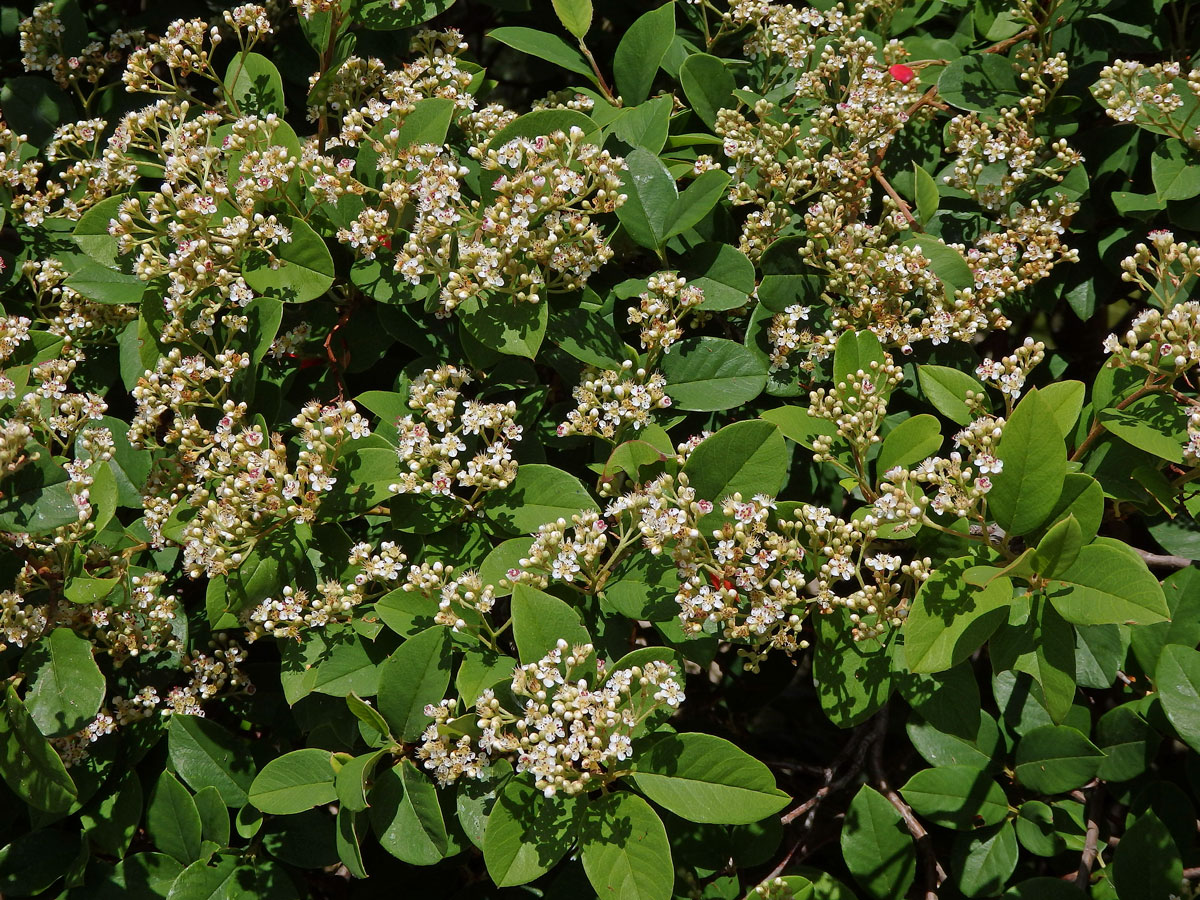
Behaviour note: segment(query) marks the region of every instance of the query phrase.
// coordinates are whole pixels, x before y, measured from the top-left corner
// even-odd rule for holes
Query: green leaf
[[[627,792],[609,793],[586,807],[587,816],[581,838],[581,861],[589,881],[599,896],[619,900],[671,900],[674,880],[671,846],[662,821],[644,799]]]
[[[432,719],[424,713],[425,705],[435,705],[443,699],[450,680],[451,658],[450,631],[443,626],[434,626],[408,639],[388,659],[382,666],[378,700],[379,710],[396,736],[403,741],[416,741]]]
[[[254,291],[294,303],[303,303],[321,296],[332,286],[334,279],[334,264],[328,248],[323,240],[304,220],[294,216],[282,216],[279,223],[291,231],[291,241],[277,245],[272,249],[279,261],[279,267],[272,269],[265,251],[255,251],[247,254],[242,276]]]
[[[1142,560],[1118,542],[1100,539],[1095,543],[1081,548],[1075,561],[1069,568],[1056,575],[1046,588],[1047,595],[1058,611],[1067,621],[1081,625],[1120,624],[1148,624],[1168,619],[1169,612],[1161,586]]]
[[[1019,106],[1021,99],[1025,97],[1026,91],[1017,80],[1010,61],[1002,54],[980,54],[965,55],[954,60],[943,70],[938,79],[937,85],[939,97],[952,106],[966,110],[975,111],[996,112],[1003,108]]]
[[[1200,753],[1200,652],[1188,646],[1177,644],[1169,644],[1162,649],[1154,675],[1154,680],[1163,709],[1181,739]]]
[[[775,425],[759,420],[747,420],[726,426],[704,441],[693,451],[683,469],[699,498],[712,500],[715,504],[735,491],[748,498],[759,492],[774,496],[779,493],[788,471],[789,455],[783,436]]]
[[[1031,389],[1018,405],[1006,424],[996,454],[1003,463],[1003,470],[992,478],[993,485],[987,497],[988,508],[1000,525],[1010,534],[1023,535],[1033,531],[1050,516],[1061,493],[1066,473],[1066,445],[1059,429],[1046,427],[1048,422],[1054,421],[1054,414],[1036,389]]]
[[[201,850],[202,827],[200,816],[190,793],[169,773],[164,772],[159,778],[149,798],[146,813],[146,829],[158,848],[186,865],[200,858]]]
[[[1082,382],[1071,380],[1054,382],[1040,389],[1040,395],[1046,406],[1052,410],[1060,430],[1066,439],[1070,436],[1081,412],[1085,394],[1085,387]]]
[[[383,771],[378,777],[370,795],[370,819],[381,846],[398,859],[416,865],[431,865],[441,860],[447,853],[448,838],[436,790],[432,782],[419,771],[411,760],[405,759],[397,766]]]
[[[357,21],[372,30],[396,30],[420,25],[445,12],[454,5],[455,0],[406,0],[398,6],[390,0],[364,0],[356,17]]]
[[[398,128],[397,147],[404,148],[426,144],[441,146],[446,142],[448,130],[455,112],[454,101],[444,97],[428,97],[416,102],[412,109],[401,121]]]
[[[1104,781],[1128,781],[1136,778],[1146,771],[1153,761],[1160,743],[1159,735],[1129,703],[1109,710],[1097,721],[1096,742],[1105,755],[1097,774]],[[1200,713],[1200,702],[1197,706]]]
[[[1015,830],[1009,821],[1002,824],[982,829],[972,833],[959,835],[953,850],[953,868],[959,890],[968,897],[993,896],[1001,890],[1015,869],[1018,861],[1018,848]]]
[[[283,84],[279,71],[270,60],[258,53],[246,52],[237,54],[230,62],[224,80],[224,86],[237,111],[243,116],[253,114],[262,117],[272,114],[283,116],[285,112]]]
[[[63,876],[71,877],[80,853],[80,835],[50,828],[39,828],[17,832],[12,841],[0,849],[0,889],[6,897],[22,897],[35,895],[48,896],[45,892]]]
[[[477,295],[469,298],[458,307],[457,314],[468,331],[484,346],[501,354],[534,359],[546,335],[549,319],[549,303],[544,301],[533,303],[498,297],[490,300],[483,300]]]
[[[922,226],[928,224],[938,210],[940,199],[937,183],[927,170],[914,162],[914,190],[916,203],[917,217]]]
[[[507,887],[528,883],[551,869],[574,846],[579,826],[580,801],[573,797],[558,795],[548,798],[530,785],[511,778],[499,793],[488,817],[483,842],[483,854],[488,873],[497,887]]]
[[[656,9],[646,13],[636,20],[625,33],[618,44],[613,61],[613,68],[617,90],[626,105],[636,105],[647,99],[656,73],[675,37],[675,11],[673,2],[669,2]]]
[[[1200,162],[1189,148],[1178,139],[1172,138],[1157,144],[1150,158],[1151,176],[1159,203],[1190,199],[1200,194]]]
[[[681,261],[680,273],[692,285],[701,289],[705,296],[698,309],[706,311],[720,311],[741,308],[749,302],[749,296],[755,289],[755,272],[753,263],[737,248],[721,242],[705,242],[689,250],[685,259]]]
[[[1121,900],[1157,900],[1177,894],[1183,881],[1183,867],[1179,851],[1166,825],[1150,810],[1140,815],[1122,836],[1112,862],[1111,877]]]
[[[657,153],[661,151],[667,139],[670,125],[670,116],[673,110],[673,98],[664,95],[653,99],[632,108],[623,111],[606,127],[613,135],[631,147],[639,147],[651,153]]]
[[[104,265],[87,256],[78,256],[64,263],[71,273],[64,283],[89,300],[108,305],[135,305],[140,303],[148,283],[138,277]]]
[[[335,840],[339,859],[353,877],[361,879],[368,877],[362,857],[359,832],[366,830],[365,818],[359,812],[344,805],[337,812]]]
[[[1007,610],[1012,598],[1012,585],[1007,577],[996,577],[984,588],[975,587],[963,579],[964,563],[952,560],[935,569],[932,575],[923,583],[914,599],[903,629],[906,657],[911,672],[931,673],[951,668],[969,657],[1007,619]]]
[[[788,801],[788,795],[776,788],[774,777],[767,766],[727,741],[711,735],[695,733],[665,735],[635,758],[633,779],[639,791],[656,803],[690,821],[703,823],[748,824],[778,812]]]
[[[510,534],[535,534],[540,525],[562,518],[568,520],[582,511],[599,509],[598,505],[577,478],[555,467],[539,464],[521,465],[512,485],[505,489],[493,491],[488,494],[483,511],[485,518]]]
[[[79,815],[84,835],[105,853],[120,858],[124,857],[137,831],[143,812],[143,794],[140,782],[135,772],[129,770],[119,780],[112,791],[104,794],[91,802]]]
[[[764,411],[759,418],[775,424],[786,438],[809,449],[813,449],[813,440],[820,436],[831,437],[836,436],[836,425],[828,420],[810,415],[807,409],[795,405]]]
[[[558,640],[565,640],[571,647],[591,643],[590,635],[582,624],[578,613],[564,602],[549,594],[524,584],[516,584],[512,591],[511,612],[513,632],[521,663],[526,664],[535,663],[556,647]]]
[[[193,799],[200,817],[202,826],[201,831],[203,840],[211,842],[219,847],[226,847],[230,842],[231,831],[229,811],[215,787],[209,786],[202,789],[195,794]]]
[[[840,839],[842,855],[851,874],[868,895],[879,900],[892,900],[906,895],[916,873],[916,855],[912,839],[897,809],[880,793],[868,785],[863,785],[851,801],[841,829]]]
[[[324,629],[310,629],[303,635],[303,642],[289,641],[282,648],[280,678],[285,698],[289,704],[295,704],[313,692],[339,697],[354,693],[360,696],[374,696],[379,690],[382,664],[387,650],[383,645],[366,639],[349,627],[329,626]]]
[[[569,109],[556,109],[552,108],[535,110],[520,116],[502,128],[493,135],[488,145],[490,149],[497,149],[517,137],[530,138],[551,134],[557,130],[568,134],[572,127],[577,127],[584,132],[584,140],[599,144],[599,127],[595,121],[583,113]]]
[[[679,196],[674,179],[659,157],[641,148],[636,148],[624,157],[626,170],[622,177],[627,200],[617,209],[618,219],[631,239],[642,246],[657,252],[665,242],[673,211]]]
[[[582,75],[594,82],[595,76],[582,53],[569,45],[561,38],[552,34],[524,27],[501,27],[488,32],[487,36],[521,52],[547,61],[576,74]]]
[[[62,626],[53,629],[30,650],[22,664],[32,677],[32,683],[25,699],[28,712],[42,733],[48,737],[58,737],[79,731],[94,719],[103,702],[106,691],[106,682],[93,657],[91,643],[68,627]]]
[[[1179,463],[1183,462],[1182,447],[1187,438],[1187,413],[1174,399],[1163,394],[1154,394],[1135,401],[1123,410],[1107,409],[1101,411],[1098,418],[1107,430],[1131,445],[1168,461]]]
[[[712,210],[723,196],[731,180],[729,174],[719,170],[708,170],[699,175],[678,197],[670,209],[665,221],[666,229],[663,235],[664,240],[683,233],[697,224]]]
[[[936,417],[926,414],[920,414],[905,420],[890,431],[884,439],[876,463],[876,470],[881,477],[895,466],[910,466],[936,454],[941,447],[943,441],[940,424]]]
[[[263,813],[282,815],[299,813],[316,806],[332,802],[336,797],[334,782],[335,774],[332,764],[332,755],[329,751],[313,748],[308,748],[287,753],[270,761],[258,774],[251,785],[249,792],[249,802]]]
[[[1017,779],[1029,789],[1046,794],[1064,793],[1079,787],[1096,776],[1105,754],[1076,729],[1065,725],[1050,724],[1035,728],[1025,734],[1017,745],[1015,772]]]
[[[871,364],[883,365],[887,360],[878,338],[872,332],[864,330],[860,332],[847,331],[839,338],[835,347],[833,365],[834,383],[842,383],[850,376],[860,371],[870,373],[872,368]]]
[[[629,352],[616,330],[609,321],[598,313],[579,308],[563,310],[551,310],[546,335],[548,339],[576,359],[587,364],[606,369],[619,369],[622,361],[629,356]]]
[[[593,15],[593,7],[592,0],[553,0],[553,7],[560,21],[568,32],[580,40],[584,38],[591,26]]]
[[[196,792],[210,786],[215,789],[226,806],[237,809],[245,806],[248,801],[248,792],[254,780],[255,768],[249,745],[236,737],[223,727],[210,719],[191,715],[176,714],[171,717],[169,727],[169,756],[173,770]]]
[[[985,396],[986,392],[982,384],[970,374],[953,368],[931,365],[918,366],[918,378],[921,389],[931,404],[943,415],[960,425],[968,425],[976,416],[964,401],[969,391],[977,396]]]
[[[1008,813],[1008,801],[1001,787],[976,767],[963,765],[951,765],[919,771],[900,789],[901,795],[917,814],[939,825],[954,829],[969,830],[979,825],[992,825],[1004,820]]]
[[[65,813],[74,803],[78,790],[61,759],[39,730],[10,682],[6,690],[0,722],[0,775],[14,794],[36,809],[51,813]]]
[[[17,134],[25,134],[36,147],[45,145],[59,126],[77,118],[75,106],[70,96],[47,77],[29,76],[8,77],[0,89],[0,106],[4,111],[7,125]]]
[[[753,400],[766,387],[767,365],[744,346],[734,341],[710,336],[682,340],[662,359],[661,368],[668,381],[667,391],[680,409],[691,411],[724,411]]]
[[[830,615],[817,617],[813,624],[817,638],[813,659],[812,678],[822,710],[830,721],[842,729],[860,724],[880,709],[890,695],[892,687],[890,648],[882,653],[877,646],[860,646],[851,636],[851,625],[844,610],[836,610]]]
[[[1051,577],[1070,568],[1077,559],[1083,544],[1082,530],[1072,514],[1049,528],[1038,544],[1030,562],[1035,572],[1045,577]]]
[[[721,59],[705,53],[696,53],[688,56],[680,67],[679,81],[692,111],[710,129],[715,129],[718,110],[736,107],[737,101],[733,94],[736,84],[733,74]]]

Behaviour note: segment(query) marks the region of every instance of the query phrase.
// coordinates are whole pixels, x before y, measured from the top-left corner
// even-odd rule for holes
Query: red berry
[[[895,64],[889,67],[889,72],[893,78],[903,84],[907,84],[913,80],[916,74],[914,70],[908,66],[903,64]]]

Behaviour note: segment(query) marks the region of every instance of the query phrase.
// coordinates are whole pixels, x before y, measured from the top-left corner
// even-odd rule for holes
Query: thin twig
[[[937,900],[940,886],[947,876],[935,855],[929,834],[917,819],[909,806],[889,784],[883,766],[883,742],[881,738],[873,743],[871,758],[871,773],[876,787],[898,811],[924,859],[926,870],[926,885],[925,896],[926,900]],[[889,707],[885,706],[877,715],[877,728],[881,735],[886,731]]]
[[[1136,553],[1145,561],[1148,567],[1159,568],[1181,569],[1190,567],[1194,561],[1181,556],[1152,553],[1141,549],[1134,548]]]
[[[897,205],[901,213],[918,233],[925,231],[920,223],[914,216],[909,205],[896,191],[877,166],[872,169],[875,178],[888,195]]]
[[[1075,879],[1076,886],[1082,890],[1086,888],[1090,878],[1091,869],[1097,855],[1097,849],[1099,834],[1099,822],[1103,797],[1103,784],[1098,784],[1093,790],[1088,802],[1087,821],[1087,827],[1084,846]]]

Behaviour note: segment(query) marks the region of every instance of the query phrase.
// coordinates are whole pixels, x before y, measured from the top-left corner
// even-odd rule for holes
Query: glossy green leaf
[[[581,836],[581,861],[589,881],[599,896],[622,900],[670,900],[674,881],[671,849],[666,830],[661,820],[645,800],[629,792],[609,793],[586,807],[586,817]]]
[[[1066,471],[1066,451],[1064,439],[1057,428],[1047,428],[1046,423],[1054,419],[1054,414],[1036,389],[1031,389],[1020,402],[1005,426],[996,454],[1003,463],[1003,470],[992,478],[993,485],[987,497],[989,510],[1001,526],[1011,534],[1022,535],[1034,530],[1049,517],[1061,493]]]
[[[668,381],[667,392],[678,408],[690,411],[719,411],[728,410],[750,401],[760,394],[767,381],[767,365],[742,345],[723,338],[705,336],[684,340],[672,348],[660,365]]]
[[[668,2],[638,18],[622,36],[615,52],[613,69],[617,91],[626,105],[635,105],[647,99],[656,73],[674,39],[675,33],[675,8],[673,2]]]
[[[681,734],[663,736],[636,758],[634,780],[639,790],[655,803],[690,821],[735,824],[754,822],[780,810],[788,802],[788,796],[776,787],[774,777],[766,766],[724,739],[704,734]]]
[[[170,773],[162,773],[148,799],[146,814],[146,828],[156,847],[186,865],[200,858],[202,827],[199,813],[190,793]]]
[[[1044,725],[1030,731],[1022,737],[1017,746],[1015,771],[1017,779],[1029,789],[1046,794],[1064,793],[1079,787],[1096,776],[1105,754],[1074,728],[1064,725]]]
[[[383,663],[378,698],[378,708],[395,735],[402,741],[415,741],[432,719],[424,713],[425,706],[438,704],[443,698],[450,681],[451,659],[450,631],[442,626],[435,626],[408,639]]]
[[[249,790],[249,801],[258,809],[267,814],[285,815],[299,813],[318,805],[332,802],[336,797],[334,782],[335,775],[330,752],[314,748],[308,748],[287,753],[272,760],[264,766],[255,778]]]
[[[916,875],[916,854],[912,839],[898,811],[889,800],[869,785],[863,785],[851,801],[840,833],[841,851],[847,867],[861,888],[874,900],[885,900],[905,896]]]
[[[243,807],[248,801],[248,792],[254,780],[255,768],[248,743],[240,740],[216,722],[204,717],[177,714],[171,717],[168,732],[169,757],[175,772],[196,792],[208,786],[216,789],[225,805],[235,809]]]
[[[56,627],[32,648],[22,664],[30,674],[32,682],[25,699],[26,708],[41,732],[48,737],[57,737],[78,731],[91,722],[100,708],[106,694],[106,682],[93,657],[92,643],[68,627]]]
[[[951,765],[918,771],[900,790],[901,795],[917,814],[936,824],[955,829],[969,830],[979,825],[993,825],[1005,819],[1008,814],[1008,801],[1001,787],[981,770],[971,766]]]

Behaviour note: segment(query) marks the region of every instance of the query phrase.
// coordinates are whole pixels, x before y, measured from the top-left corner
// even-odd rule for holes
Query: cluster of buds
[[[341,130],[327,142],[327,147],[356,146],[365,142],[381,152],[380,171],[390,171],[392,160],[388,159],[386,147],[377,146],[378,133],[369,136],[376,126],[386,122],[385,136],[423,99],[435,97],[451,100],[458,111],[469,115],[476,105],[471,88],[474,76],[460,62],[459,56],[467,47],[460,32],[453,28],[438,32],[419,28],[410,42],[409,50],[413,58],[397,70],[391,70],[379,59],[350,56],[328,76],[327,89],[315,89],[320,72],[310,76],[309,115],[312,120],[332,115],[340,118]]]
[[[76,344],[83,343],[84,338],[100,338],[107,342],[129,322],[137,318],[138,310],[134,305],[98,303],[87,299],[66,283],[68,274],[60,260],[28,260],[22,267],[22,273],[30,286],[38,316],[47,331],[62,337],[71,336]],[[0,355],[4,349],[0,338]]]
[[[324,406],[315,401],[307,404],[292,421],[302,448],[294,465],[289,460],[283,437],[256,424],[244,425],[245,408],[226,401],[225,413],[213,431],[202,428],[194,418],[180,428],[180,451],[174,463],[184,468],[171,496],[184,492],[182,502],[196,513],[183,530],[184,567],[191,577],[222,575],[237,568],[261,535],[288,520],[312,521],[325,495],[336,485],[336,465],[344,442],[367,435],[370,428],[348,400]],[[161,541],[161,521],[150,514],[157,506],[147,498],[147,520]],[[171,508],[167,503],[159,503],[158,515]]]
[[[377,598],[387,588],[379,589],[398,580],[407,557],[393,541],[383,541],[376,552],[368,543],[359,543],[352,547],[348,557],[351,576],[347,584],[334,580],[321,581],[313,594],[302,588],[285,585],[279,598],[267,598],[242,616],[250,643],[265,635],[301,641],[305,630],[350,621],[356,608],[363,603]]]
[[[1155,306],[1139,312],[1122,338],[1112,333],[1104,340],[1104,348],[1119,365],[1139,367],[1155,374],[1174,378],[1200,361],[1200,303],[1190,298],[1200,270],[1200,248],[1177,240],[1170,231],[1160,230],[1150,233],[1150,245],[1139,243],[1131,256],[1122,261],[1123,279],[1134,283],[1148,294]]]
[[[457,497],[465,503],[473,504],[486,492],[507,487],[515,478],[518,466],[512,455],[512,445],[521,440],[523,429],[516,421],[516,403],[486,403],[475,400],[462,400],[462,389],[472,381],[471,373],[451,365],[444,365],[436,369],[427,369],[410,384],[408,405],[418,416],[408,415],[397,421],[397,447],[402,475],[398,482],[389,486],[389,490],[398,493]],[[468,440],[478,445],[470,459]],[[455,489],[469,490],[469,496],[460,497]]]
[[[849,474],[861,474],[864,470],[866,456],[870,447],[881,440],[878,432],[886,417],[888,400],[892,392],[903,379],[902,369],[891,361],[890,355],[885,354],[885,362],[872,361],[866,370],[860,369],[847,375],[845,379],[830,389],[821,388],[810,392],[809,415],[830,421],[836,427],[836,436],[820,435],[813,442],[815,461],[839,464],[834,452],[835,441],[847,448],[856,466]]]
[[[856,641],[877,636],[903,621],[907,599],[929,572],[929,561],[904,562],[897,556],[884,552],[867,553],[878,536],[879,519],[870,515],[856,521],[842,520],[825,508],[805,505],[789,518],[780,517],[774,497],[759,495],[747,500],[737,493],[716,503],[697,497],[686,476],[663,475],[640,490],[613,501],[606,513],[615,518],[629,514],[638,525],[645,546],[654,554],[670,552],[678,570],[680,585],[676,598],[684,628],[690,635],[710,631],[743,645],[750,665],[755,667],[773,648],[791,654],[809,646],[801,635],[810,606],[826,613],[839,606],[847,609]]]
[[[455,575],[455,566],[446,566],[439,562],[410,566],[405,582],[401,587],[406,592],[414,592],[438,604],[434,618],[435,624],[446,626],[455,631],[474,631],[484,616],[491,612],[496,600],[495,587],[484,582],[477,570],[468,570]]]
[[[478,751],[466,765],[454,756],[462,737],[451,744],[457,722],[451,722],[449,704],[425,709],[436,720],[426,731],[417,755],[442,785],[461,777],[477,777],[479,760],[515,754],[517,773],[529,772],[537,788],[550,798],[560,791],[569,795],[590,791],[614,779],[633,752],[632,739],[646,728],[648,720],[668,715],[686,699],[676,668],[664,661],[651,660],[642,665],[608,672],[601,661],[593,661],[594,648],[590,644],[572,647],[564,639],[540,661],[515,669],[511,685],[512,694],[524,704],[520,710],[508,710],[492,690],[486,690],[474,703],[479,732]]]
[[[770,357],[771,371],[777,371],[790,368],[792,361],[792,356],[803,348],[812,353],[817,341],[807,327],[802,327],[799,323],[808,321],[811,308],[798,304],[791,304],[772,318],[767,334],[771,346]],[[809,361],[809,365],[815,365],[814,361]]]
[[[115,697],[111,708],[103,706],[92,722],[75,734],[50,739],[50,743],[62,760],[66,768],[72,768],[90,757],[90,745],[119,728],[154,716],[160,703],[157,691],[152,687],[146,687],[129,698]]]
[[[1178,61],[1155,63],[1151,65],[1129,60],[1117,60],[1101,70],[1099,79],[1092,87],[1092,93],[1111,118],[1121,123],[1135,123],[1144,128],[1176,137],[1194,150],[1200,150],[1200,130],[1192,121],[1194,108],[1200,100],[1200,68],[1194,68],[1185,73]]]
[[[516,138],[498,147],[473,145],[469,152],[492,180],[486,205],[463,197],[461,181],[468,170],[440,148],[429,145],[395,151],[392,167],[381,166],[381,171],[394,177],[380,188],[380,201],[394,210],[397,222],[404,209],[415,208],[415,214],[394,267],[414,285],[428,280],[441,285],[438,302],[444,315],[472,298],[483,303],[501,294],[516,302],[540,302],[546,292],[578,290],[613,254],[593,216],[614,211],[623,199],[619,174],[623,162],[591,143],[575,125],[569,131],[528,138]]]
[[[1187,440],[1183,448],[1184,461],[1192,466],[1200,466],[1200,411],[1193,411],[1189,415],[1187,427]]]
[[[660,372],[651,372],[641,366],[635,369],[633,360],[625,360],[620,371],[588,368],[581,382],[572,392],[578,407],[569,412],[566,421],[558,425],[557,434],[561,437],[577,434],[599,436],[613,443],[631,426],[636,432],[652,422],[654,410],[669,408],[672,401],[665,391],[667,380]]]
[[[519,567],[507,571],[507,580],[512,583],[526,583],[541,588],[553,581],[594,585],[608,546],[608,523],[596,511],[582,511],[572,516],[570,524],[563,518],[540,526],[526,557],[519,560]]]
[[[62,5],[44,1],[34,8],[31,15],[20,22],[19,35],[22,64],[26,72],[46,71],[61,88],[69,89],[98,84],[107,70],[121,59],[125,48],[144,39],[143,32],[118,30],[108,37],[107,42],[89,41],[85,30],[69,29],[58,12]],[[66,40],[87,41],[74,46],[68,46]]]
[[[235,641],[223,639],[213,646],[211,656],[194,649],[186,656],[181,667],[182,672],[189,677],[187,683],[172,688],[162,703],[162,716],[186,715],[205,716],[203,704],[221,695],[239,691],[252,692],[253,686],[247,676],[238,666],[246,660],[246,651]]]
[[[671,346],[683,337],[682,322],[689,313],[700,306],[704,299],[703,291],[695,285],[688,285],[685,278],[673,272],[661,272],[649,277],[647,284],[647,291],[640,294],[638,306],[630,308],[627,322],[641,326],[640,340],[643,349],[653,352],[669,353]]]
[[[1045,344],[1027,337],[1021,346],[1010,355],[1003,357],[998,361],[986,357],[976,369],[976,373],[984,383],[994,382],[1003,395],[1010,410],[1022,391],[1029,373],[1045,358]]]
[[[178,649],[174,628],[182,609],[177,595],[162,592],[168,578],[161,573],[150,571],[128,574],[126,583],[121,584],[111,593],[89,604],[72,604],[69,608],[55,607],[51,616],[57,623],[66,624],[80,632],[90,632],[95,647],[107,650],[117,667],[126,661],[152,651]]]

